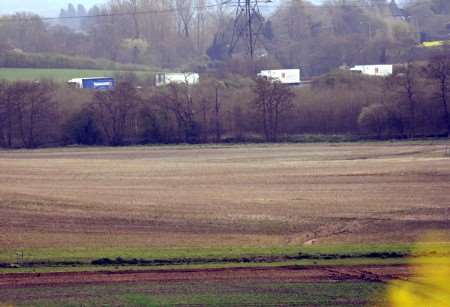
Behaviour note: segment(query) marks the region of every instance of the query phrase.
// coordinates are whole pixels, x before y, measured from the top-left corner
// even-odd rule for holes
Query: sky
[[[53,16],[58,15],[61,8],[65,8],[69,3],[73,3],[74,5],[83,4],[87,8],[97,4],[106,2],[106,0],[11,0],[0,0],[0,14],[10,14],[19,11],[33,12],[43,16]]]

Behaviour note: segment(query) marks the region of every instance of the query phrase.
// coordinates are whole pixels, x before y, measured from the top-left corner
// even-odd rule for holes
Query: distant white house
[[[365,75],[376,76],[385,77],[389,76],[393,74],[393,65],[383,64],[378,64],[376,65],[358,65],[351,68],[349,69],[352,71],[359,72]]]
[[[186,73],[160,73],[156,75],[155,85],[158,86],[162,86],[167,85],[173,83],[179,84],[194,85],[199,83],[200,78],[198,73],[188,72],[184,72]]]
[[[282,84],[286,84],[291,85],[300,84],[301,81],[300,76],[300,69],[281,69],[277,70],[265,70],[261,71],[258,75],[260,77],[264,77],[268,79],[278,81],[282,83]]]

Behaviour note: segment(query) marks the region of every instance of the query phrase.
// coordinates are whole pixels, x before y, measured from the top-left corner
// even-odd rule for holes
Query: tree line
[[[427,136],[448,136],[450,129],[449,102],[450,52],[432,58],[428,63],[410,63],[402,68],[401,72],[387,78],[370,77],[347,71],[338,70],[314,80],[310,87],[292,88],[277,82],[260,78],[252,79],[236,75],[229,75],[225,78],[202,76],[200,83],[194,86],[171,84],[164,87],[138,86],[132,79],[120,81],[114,91],[89,91],[72,88],[46,81],[36,82],[0,82],[0,146],[8,148],[34,148],[44,146],[60,146],[76,144],[117,146],[139,144],[210,143],[256,141],[274,142],[300,140],[302,135],[346,135],[361,138],[411,138]]]
[[[409,60],[410,49],[416,49],[415,61],[427,56],[427,50],[418,46],[421,40],[449,39],[450,26],[449,22],[450,12],[448,1],[438,0],[410,0],[402,11],[388,0],[367,0],[355,2],[339,1],[330,1],[320,5],[298,0],[286,0],[274,9],[273,13],[255,16],[252,26],[258,39],[255,46],[258,67],[246,65],[247,42],[244,38],[234,46],[232,42],[239,34],[245,33],[245,20],[236,20],[235,7],[236,1],[209,0],[110,0],[105,5],[88,8],[70,5],[61,12],[60,23],[48,22],[35,15],[24,13],[0,17],[0,59],[5,53],[16,61],[27,60],[23,53],[60,53],[71,56],[84,57],[170,69],[181,69],[202,72],[225,70],[251,76],[257,68],[302,68],[304,76],[316,76],[330,71],[343,65],[395,63],[403,63]],[[79,61],[80,68],[84,68],[84,62]]]

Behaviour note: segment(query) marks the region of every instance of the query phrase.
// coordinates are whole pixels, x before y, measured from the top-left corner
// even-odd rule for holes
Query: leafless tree
[[[186,143],[195,142],[199,132],[198,129],[198,125],[195,119],[195,114],[194,103],[190,87],[184,84],[170,84],[159,91],[152,99],[160,108],[173,114],[176,120],[180,139]]]
[[[208,32],[212,32],[213,28],[208,24],[208,6],[207,8],[208,0],[195,0],[194,4],[195,6],[195,12],[196,34],[196,43],[197,51],[201,54],[205,52],[209,37]]]
[[[258,78],[254,87],[254,91],[256,95],[254,102],[255,105],[260,112],[265,137],[267,141],[276,142],[278,139],[280,117],[288,110],[292,107],[292,99],[294,98],[294,94],[287,86],[275,81]]]
[[[191,33],[191,28],[193,19],[195,14],[192,0],[175,0],[175,7],[177,11],[179,27],[181,33],[182,32],[186,38],[189,38]]]
[[[45,141],[46,134],[50,133],[51,129],[51,125],[55,123],[56,106],[51,96],[54,85],[48,82],[16,82],[10,89],[12,91],[10,98],[14,99],[12,108],[16,114],[15,118],[17,125],[18,135],[24,147],[31,148],[37,147],[41,142]]]
[[[10,148],[12,147],[13,137],[13,117],[15,113],[13,109],[11,90],[10,89],[5,82],[1,82],[0,85],[0,145]]]
[[[223,100],[224,100],[226,84],[223,80],[219,80],[211,77],[207,77],[202,80],[195,93],[196,94],[196,98],[200,103],[200,107],[202,114],[202,118],[203,134],[205,135],[214,134],[214,138],[215,142],[221,142],[223,131]]]
[[[140,30],[138,16],[138,5],[137,0],[129,0],[129,4],[134,25],[134,40],[136,40],[140,39]],[[133,63],[137,63],[138,58],[139,54],[139,48],[135,45],[132,51],[132,59]]]
[[[114,91],[100,92],[96,93],[90,107],[99,123],[109,144],[115,146],[126,144],[128,138],[132,138],[136,132],[136,113],[140,99],[135,87],[131,84],[127,83],[119,83]]]
[[[437,56],[431,59],[427,69],[428,74],[431,78],[436,80],[439,84],[439,91],[437,95],[438,99],[441,101],[442,105],[443,122],[445,123],[447,136],[450,136],[450,124],[449,103],[450,87],[449,83],[450,79],[450,54],[445,55]]]
[[[404,73],[397,77],[391,80],[395,83],[390,86],[395,87],[397,84],[400,88],[399,97],[399,104],[401,108],[405,108],[406,110],[403,114],[407,114],[406,119],[409,129],[409,137],[415,137],[417,134],[417,121],[418,95],[419,88],[418,85],[419,73],[418,69],[412,62],[408,62],[405,69]]]

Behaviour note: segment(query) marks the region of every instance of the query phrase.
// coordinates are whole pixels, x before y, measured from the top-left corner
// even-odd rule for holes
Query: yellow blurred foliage
[[[397,280],[390,283],[388,289],[388,298],[389,306],[394,307],[450,307],[450,256],[447,250],[442,250],[437,243],[420,243],[414,250],[410,262],[412,269],[412,277],[407,280]],[[431,240],[439,240],[440,236],[431,234],[426,237],[423,242],[431,242]]]
[[[424,42],[420,45],[423,47],[438,47],[442,46],[447,43],[449,42],[443,41],[426,41],[428,42]]]

